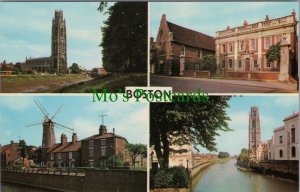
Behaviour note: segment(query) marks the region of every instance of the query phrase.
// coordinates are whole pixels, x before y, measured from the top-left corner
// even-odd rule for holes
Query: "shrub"
[[[172,174],[170,173],[166,170],[159,170],[155,176],[154,181],[154,187],[157,188],[165,188],[172,187]]]
[[[155,174],[154,179],[154,188],[187,188],[189,185],[189,174],[185,168],[181,166],[182,167],[174,167],[164,170],[161,169]]]

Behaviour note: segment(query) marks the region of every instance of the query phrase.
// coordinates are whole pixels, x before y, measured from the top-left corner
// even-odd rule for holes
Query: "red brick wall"
[[[255,80],[278,80],[279,72],[250,72],[252,73],[244,72],[227,72],[227,78],[234,79]],[[249,73],[250,75],[250,76],[248,75]]]

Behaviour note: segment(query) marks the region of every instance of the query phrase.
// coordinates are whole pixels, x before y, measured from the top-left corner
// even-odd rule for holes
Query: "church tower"
[[[249,150],[250,160],[255,162],[257,157],[256,150],[261,140],[260,129],[260,124],[259,111],[258,107],[251,107],[251,110],[249,114]]]
[[[67,48],[66,41],[67,43],[66,28],[66,23],[64,18],[63,17],[63,11],[61,10],[56,10],[55,13],[54,17],[52,21],[52,39],[51,52],[52,64],[51,68],[57,73],[66,73],[67,71]]]

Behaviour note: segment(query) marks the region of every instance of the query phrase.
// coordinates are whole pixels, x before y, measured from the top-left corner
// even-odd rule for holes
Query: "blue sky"
[[[19,137],[31,145],[40,146],[42,142],[42,125],[27,127],[25,126],[32,124],[42,122],[44,117],[42,113],[38,108],[34,102],[34,99],[38,99],[51,116],[54,114],[61,104],[64,104],[61,110],[53,120],[56,122],[75,129],[79,139],[83,139],[90,136],[98,133],[99,126],[101,123],[101,119],[99,115],[104,114],[108,115],[105,119],[105,123],[109,132],[111,132],[114,127],[117,134],[127,138],[128,142],[133,143],[140,143],[147,144],[148,140],[148,128],[149,124],[148,115],[148,103],[125,103],[121,102],[117,103],[106,103],[92,102],[92,95],[90,96],[0,96],[0,144],[8,144],[11,140],[18,141]],[[71,133],[65,132],[58,128],[55,128],[56,141],[60,143],[60,136],[62,132],[66,133],[69,141],[71,138]]]
[[[52,20],[55,9],[62,9],[64,12],[64,18],[66,19],[67,33],[67,44],[68,66],[71,66],[74,62],[85,68],[89,69],[102,66],[102,61],[101,50],[99,46],[102,37],[100,28],[103,24],[103,21],[107,19],[107,15],[103,15],[97,10],[99,3],[97,2],[87,2],[83,3],[73,2],[69,3],[47,2],[40,3],[32,2],[28,2],[24,3],[20,2],[0,2],[0,61],[6,60],[8,62],[24,62],[26,57],[41,57],[50,56],[51,52],[51,34]]]
[[[158,30],[162,14],[166,14],[167,20],[176,24],[201,32],[209,35],[215,37],[216,31],[225,30],[227,26],[234,27],[241,26],[246,19],[249,24],[263,20],[267,14],[270,19],[289,15],[292,13],[292,9],[295,9],[297,17],[299,16],[298,2],[243,2],[239,3],[235,2],[185,2],[176,3],[156,2],[150,2],[150,35],[155,38]]]
[[[257,106],[259,109],[260,120],[261,130],[261,140],[263,141],[271,139],[273,134],[273,130],[278,127],[283,126],[283,119],[288,116],[295,112],[299,112],[299,100],[298,95],[290,96],[253,96],[233,97],[229,103],[231,107],[227,109],[227,113],[231,120],[229,123],[229,127],[235,131],[225,132],[219,132],[220,136],[216,137],[218,151],[224,151],[228,152],[232,155],[239,154],[242,148],[248,148],[248,119],[249,113],[251,106]],[[200,153],[207,153],[208,151],[204,149],[200,149]]]

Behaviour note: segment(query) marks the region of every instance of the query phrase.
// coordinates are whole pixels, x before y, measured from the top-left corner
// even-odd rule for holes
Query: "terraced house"
[[[232,28],[228,26],[225,30],[216,32],[216,39],[215,43],[216,49],[216,55],[218,72],[229,78],[250,79],[276,80],[285,81],[289,81],[291,76],[297,77],[297,54],[298,50],[297,43],[298,42],[297,35],[297,20],[295,11],[293,10],[291,14],[287,16],[273,19],[266,15],[265,20],[250,24],[246,21],[240,26]],[[266,53],[271,46],[278,43],[280,46],[280,60],[273,60],[267,59]]]

